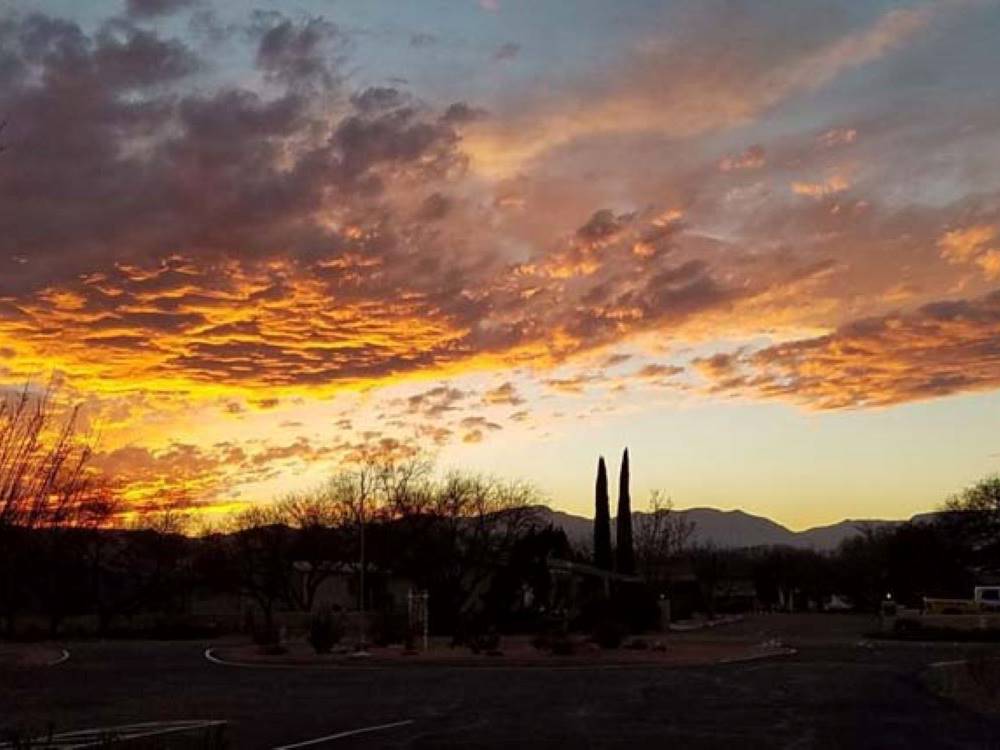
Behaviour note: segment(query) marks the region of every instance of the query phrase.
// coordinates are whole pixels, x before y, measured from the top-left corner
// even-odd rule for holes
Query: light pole
[[[360,547],[359,594],[359,613],[360,619],[359,632],[360,632],[358,656],[367,656],[365,602],[365,527],[364,504],[365,489],[363,477],[359,495],[359,525]]]

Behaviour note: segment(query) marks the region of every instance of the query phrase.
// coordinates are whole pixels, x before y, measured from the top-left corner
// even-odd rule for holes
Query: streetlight
[[[354,657],[366,657],[371,655],[367,650],[366,638],[365,587],[365,519],[364,512],[365,478],[362,474],[360,478],[359,507],[360,566],[359,577],[359,639],[358,650],[353,653]]]

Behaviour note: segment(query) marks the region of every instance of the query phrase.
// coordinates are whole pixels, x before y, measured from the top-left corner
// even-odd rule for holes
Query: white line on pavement
[[[60,664],[66,661],[70,658],[70,652],[66,649],[61,649],[61,653],[59,657],[53,661],[49,662],[47,666],[55,666]]]
[[[305,741],[293,744],[285,745],[274,748],[273,750],[288,750],[315,745],[326,742],[344,738],[398,727],[413,724],[415,720],[406,720],[402,721],[350,730]]]
[[[967,663],[968,659],[960,659],[958,660],[942,661],[936,662],[929,664],[929,668],[941,668],[960,665]]]

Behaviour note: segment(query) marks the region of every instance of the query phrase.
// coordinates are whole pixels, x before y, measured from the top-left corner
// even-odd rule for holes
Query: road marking
[[[47,666],[55,666],[60,664],[66,661],[70,658],[70,652],[65,648],[61,650],[61,654],[58,658],[53,661],[48,663]]]
[[[221,660],[213,654],[214,648],[207,648],[204,652],[204,657],[209,661],[213,663],[224,665],[228,665],[232,663]]]
[[[968,663],[968,659],[960,659],[958,660],[942,661],[931,663],[929,666],[928,664],[929,668],[941,668],[953,666],[962,665]]]
[[[91,728],[59,733],[49,737],[32,739],[30,747],[43,747],[55,750],[74,750],[95,747],[113,737],[115,742],[126,742],[188,731],[208,729],[227,725],[225,720],[170,720],[146,722],[115,726]],[[0,750],[12,750],[20,745],[5,743],[0,745]]]
[[[291,750],[349,737],[413,724],[415,720],[404,720],[402,721],[350,730],[293,744],[285,745],[274,748],[273,750]]]

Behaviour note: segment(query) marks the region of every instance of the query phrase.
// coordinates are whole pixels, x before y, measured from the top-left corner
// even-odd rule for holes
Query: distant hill
[[[710,544],[724,548],[784,545],[823,551],[835,549],[843,540],[860,533],[865,529],[898,525],[901,521],[863,519],[857,520],[847,519],[831,525],[815,527],[797,533],[765,517],[753,515],[740,510],[726,511],[712,508],[702,507],[671,511],[696,524],[692,542],[699,544]],[[564,530],[571,542],[578,545],[592,544],[592,519],[544,507],[541,511],[547,521]],[[921,514],[913,520],[930,520],[934,514]],[[634,523],[645,514],[638,512],[633,514]],[[612,536],[616,525],[612,520]]]

